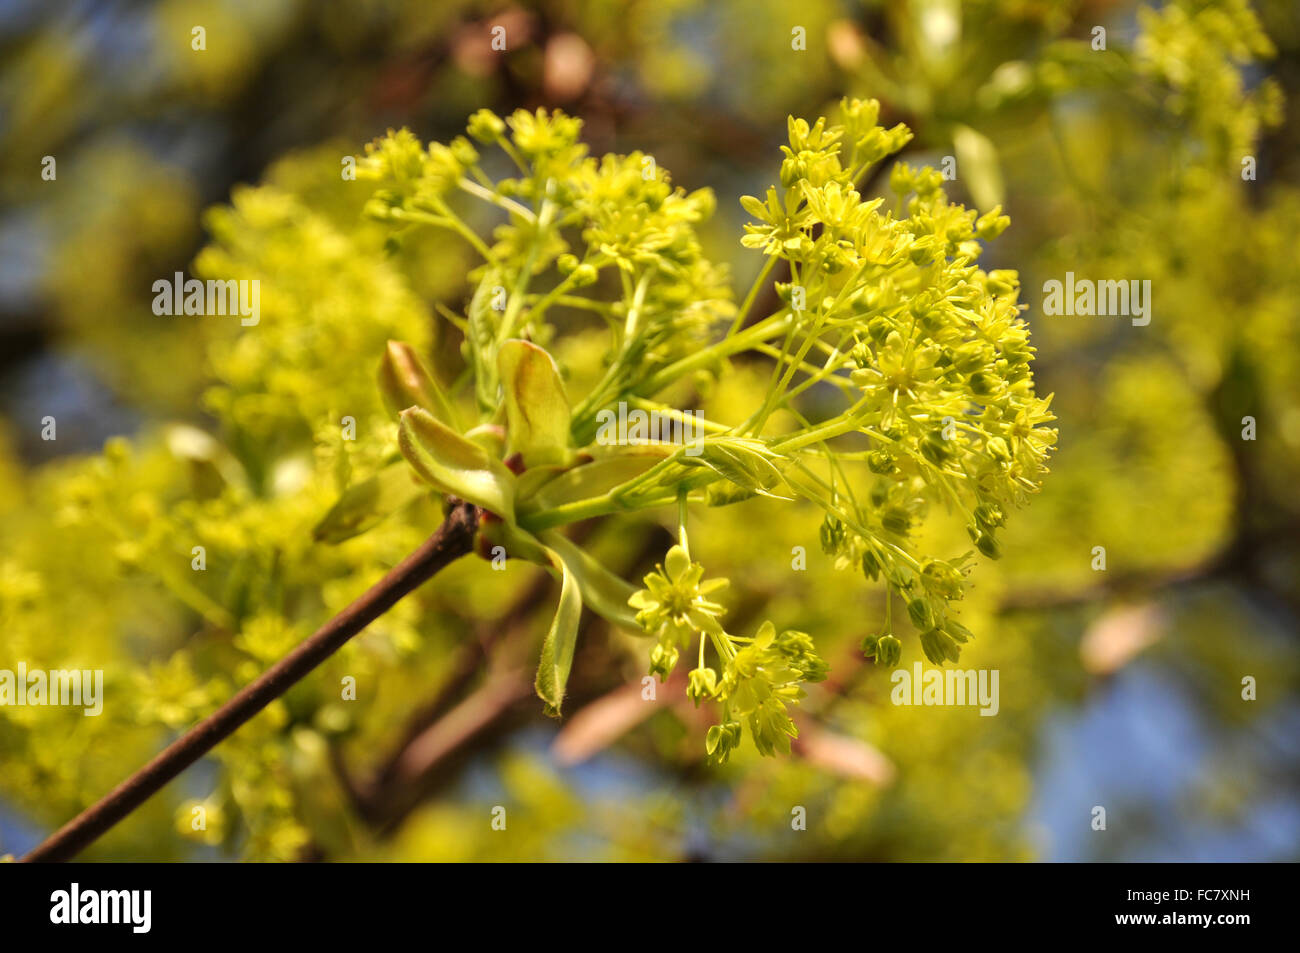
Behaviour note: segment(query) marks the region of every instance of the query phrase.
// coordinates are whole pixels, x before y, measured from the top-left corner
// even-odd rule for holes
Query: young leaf
[[[551,356],[541,347],[523,340],[511,339],[503,344],[498,355],[498,370],[505,397],[509,451],[521,453],[525,466],[562,463],[569,458],[570,409],[558,370]]]
[[[517,476],[516,499],[521,512],[524,508],[523,501],[530,499],[547,486],[567,473],[569,468],[560,464],[550,464],[530,467]]]
[[[562,574],[562,584],[559,605],[543,645],[535,686],[537,694],[544,701],[546,713],[555,717],[559,716],[575,649],[579,620],[583,603],[577,581],[565,562],[560,559],[559,564]]]
[[[610,622],[636,632],[641,630],[627,601],[637,588],[599,564],[590,554],[557,531],[549,531],[540,535],[540,539],[569,570],[578,584],[583,602],[600,616]]]
[[[582,602],[609,622],[636,631],[640,629],[627,603],[636,588],[600,565],[591,555],[557,531],[549,531],[536,536],[517,526],[497,524],[483,529],[484,536],[492,543],[502,545],[511,558],[523,559],[573,576]]]
[[[1004,202],[1004,187],[996,147],[986,136],[967,126],[958,124],[953,128],[953,141],[959,166],[966,180],[973,200],[978,208],[987,210]]]
[[[386,408],[396,416],[411,405],[421,407],[452,428],[459,430],[456,413],[437,382],[424,366],[413,348],[402,342],[389,340],[379,371],[379,388]]]
[[[501,517],[508,523],[514,524],[514,476],[501,462],[490,457],[484,449],[439,422],[431,413],[413,406],[400,414],[399,443],[402,454],[422,477],[442,492],[454,495],[479,506]]]
[[[428,487],[415,479],[406,463],[399,461],[387,466],[368,479],[350,486],[313,529],[313,536],[317,541],[329,544],[336,544],[364,533],[420,496],[428,492]]]

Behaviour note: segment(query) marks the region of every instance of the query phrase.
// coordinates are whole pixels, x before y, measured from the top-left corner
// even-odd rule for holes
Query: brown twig
[[[23,862],[56,862],[70,859],[281,695],[397,602],[456,559],[471,552],[479,516],[474,506],[458,502],[453,506],[437,532],[361,596],[209,717],[197,724],[100,801],[84,811],[24,857]]]
[[[469,688],[485,670],[492,654],[497,645],[522,630],[553,587],[552,576],[541,571],[503,616],[489,625],[481,626],[475,637],[462,644],[451,666],[451,673],[432,698],[419,706],[409,718],[400,740],[391,754],[371,774],[369,779],[358,782],[355,805],[360,813],[369,820],[377,820],[378,804],[386,799],[386,792],[396,783],[405,749],[440,720],[464,698]]]
[[[374,803],[375,816],[370,819],[373,834],[383,839],[395,835],[409,816],[424,802],[451,785],[474,753],[489,748],[512,730],[523,710],[522,703],[534,697],[531,672],[517,666],[492,675],[401,751],[401,759],[387,785],[374,796],[382,799]]]

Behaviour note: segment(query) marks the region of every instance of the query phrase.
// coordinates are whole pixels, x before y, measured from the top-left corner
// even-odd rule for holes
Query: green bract
[[[809,635],[764,622],[751,638],[728,634],[715,594],[725,586],[688,555],[686,521],[692,504],[730,505],[758,495],[813,502],[824,514],[821,543],[841,567],[857,567],[901,596],[930,661],[955,660],[970,634],[951,614],[975,555],[919,553],[914,536],[935,502],[963,516],[977,551],[995,559],[1005,514],[1038,488],[1055,436],[1047,403],[1034,394],[1028,329],[1021,318],[1016,273],[979,267],[982,245],[1010,224],[997,206],[982,215],[947,201],[938,172],[897,164],[889,174],[893,205],[860,191],[874,166],[911,139],[906,127],[881,128],[874,101],[845,100],[836,121],[791,119],[777,186],[740,202],[752,218],[740,243],[767,258],[740,308],[732,307],[725,270],[704,258],[694,229],[714,211],[712,193],[678,189],[649,155],[589,157],[577,139],[581,121],[557,113],[519,111],[505,121],[481,109],[468,129],[478,142],[498,146],[519,174],[493,180],[466,138],[422,148],[406,130],[372,144],[360,172],[381,184],[368,210],[404,233],[415,225],[446,229],[467,241],[482,258],[464,314],[443,313],[463,338],[464,373],[451,388],[437,381],[410,347],[390,342],[379,373],[384,401],[400,419],[398,447],[415,471],[436,490],[482,508],[480,553],[501,552],[548,567],[562,577],[561,605],[543,648],[536,688],[552,714],[561,710],[583,604],[654,639],[649,670],[667,679],[684,651],[697,650],[686,691],[695,703],[716,702],[723,716],[705,744],[712,760],[726,761],[746,726],[760,752],[786,751],[797,730],[786,709],[827,671]],[[567,524],[602,515],[677,506],[680,540],[636,593],[558,531]],[[696,375],[717,373],[732,356],[750,350],[774,360],[764,399],[727,420],[700,420],[670,403]],[[602,375],[571,405],[562,369],[548,349],[563,329],[595,321],[607,327],[609,355]],[[364,508],[405,504],[404,485],[385,476],[346,495],[323,533],[333,539],[376,522]],[[693,428],[610,439],[601,417],[630,409]],[[488,240],[453,200],[458,194],[483,203],[501,220]],[[885,666],[898,663],[900,642],[886,631],[863,648]],[[765,290],[775,292],[766,314],[758,307]]]

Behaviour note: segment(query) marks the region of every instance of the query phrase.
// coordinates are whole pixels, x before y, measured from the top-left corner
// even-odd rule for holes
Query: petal
[[[665,559],[665,568],[669,579],[675,583],[691,566],[691,561],[685,550],[679,545],[675,545],[669,550]]]

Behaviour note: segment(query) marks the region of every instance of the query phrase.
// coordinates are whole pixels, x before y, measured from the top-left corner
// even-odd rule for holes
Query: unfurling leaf
[[[757,441],[730,438],[708,440],[703,443],[700,454],[696,456],[683,455],[679,458],[683,463],[705,467],[743,490],[755,494],[788,500],[792,498],[771,491],[785,482],[782,473],[774,464],[766,447]]]
[[[637,632],[641,629],[627,602],[637,588],[601,565],[590,554],[555,530],[541,534],[540,539],[572,573],[579,587],[582,601],[601,617],[612,623]]]
[[[455,429],[459,429],[456,413],[440,386],[424,366],[413,348],[402,342],[389,340],[379,371],[379,384],[381,396],[390,413],[397,415],[409,407],[418,406],[431,413],[442,422]]]
[[[544,701],[546,713],[555,717],[559,716],[575,649],[579,620],[583,603],[577,581],[565,561],[558,560],[562,575],[562,584],[559,605],[543,645],[535,686],[538,695]]]
[[[605,620],[638,632],[640,627],[627,604],[636,588],[599,564],[591,555],[556,530],[535,535],[518,526],[496,524],[481,528],[482,535],[491,543],[503,546],[511,558],[524,559],[542,567],[572,574],[582,601]]]
[[[958,163],[976,206],[983,210],[988,210],[1005,202],[1003,181],[996,148],[986,136],[965,125],[956,125],[953,131],[953,141],[957,156]]]
[[[428,492],[428,487],[416,480],[406,463],[398,461],[385,467],[373,476],[348,488],[313,529],[313,536],[317,541],[329,544],[336,544],[364,533],[420,496]]]
[[[511,525],[514,521],[515,477],[501,462],[490,457],[484,449],[444,425],[428,412],[420,408],[409,408],[400,414],[399,443],[402,454],[420,475],[443,493],[457,496],[497,515]]]
[[[542,348],[529,342],[511,339],[503,344],[498,355],[498,372],[504,393],[509,453],[521,453],[525,466],[564,463],[569,457],[570,410],[558,370],[551,356]]]

